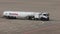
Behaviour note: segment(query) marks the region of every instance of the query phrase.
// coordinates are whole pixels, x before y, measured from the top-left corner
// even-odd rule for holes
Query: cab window
[[[49,14],[42,14],[45,16],[49,16]]]

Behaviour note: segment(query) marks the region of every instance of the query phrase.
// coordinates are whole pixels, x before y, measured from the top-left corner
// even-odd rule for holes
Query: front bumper
[[[42,17],[41,16],[40,20],[49,21],[49,17],[46,18]]]

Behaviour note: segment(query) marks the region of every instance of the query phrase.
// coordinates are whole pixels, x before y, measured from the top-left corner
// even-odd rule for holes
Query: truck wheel
[[[47,18],[46,21],[49,21],[49,18]]]
[[[25,19],[29,20],[29,16],[28,15]]]
[[[43,18],[43,17],[39,20],[48,21],[49,21],[49,18]]]
[[[8,16],[6,18],[11,19],[15,19],[17,18],[12,16]]]
[[[31,20],[35,20],[35,17],[33,16],[31,16]]]
[[[34,16],[27,16],[26,18],[29,20],[34,20]]]

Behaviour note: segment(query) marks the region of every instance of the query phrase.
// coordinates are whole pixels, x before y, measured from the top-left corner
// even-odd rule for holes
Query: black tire
[[[34,20],[34,16],[27,16],[26,19],[30,20]]]
[[[49,17],[45,20],[48,21],[49,21]]]
[[[49,21],[49,16],[48,18],[44,18],[42,16],[40,20],[47,21]]]
[[[17,18],[12,16],[8,16],[6,18],[11,19],[15,19]]]
[[[25,19],[29,20],[30,18],[28,15]]]

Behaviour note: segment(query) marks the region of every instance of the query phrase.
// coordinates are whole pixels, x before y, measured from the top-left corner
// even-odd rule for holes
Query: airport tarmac
[[[49,12],[50,16],[50,21],[45,21],[31,20],[26,20],[14,19],[10,19],[0,18],[0,34],[60,34],[60,15],[59,17],[60,13],[60,0],[0,0],[0,16],[2,16],[3,11],[9,10],[10,11],[28,11],[41,12],[41,11],[44,12]]]

